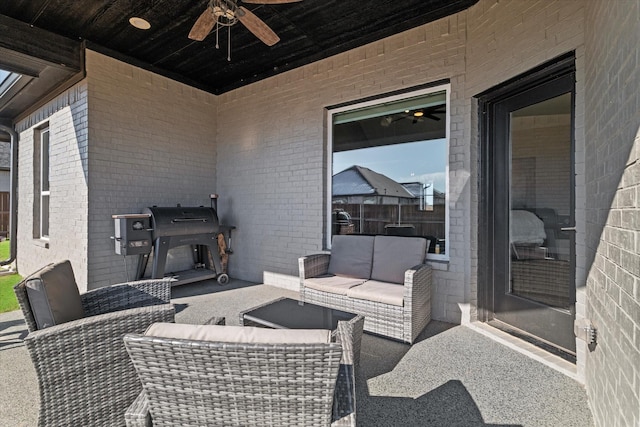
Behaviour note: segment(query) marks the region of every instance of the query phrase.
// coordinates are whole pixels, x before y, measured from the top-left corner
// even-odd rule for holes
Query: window
[[[4,96],[11,88],[14,84],[21,76],[20,74],[14,73],[1,69],[0,70],[0,97]]]
[[[48,127],[41,127],[35,131],[34,138],[34,234],[34,238],[48,239],[49,235],[49,213],[50,187],[49,183],[50,171],[49,161],[50,157],[50,132]]]
[[[327,194],[331,211],[328,216],[328,245],[333,234],[374,234],[424,236],[430,240],[428,259],[447,259],[448,215],[447,197],[448,183],[448,162],[449,84],[416,91],[329,109],[329,184]]]

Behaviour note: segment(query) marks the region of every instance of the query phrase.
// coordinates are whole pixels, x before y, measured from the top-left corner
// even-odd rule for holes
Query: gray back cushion
[[[426,255],[427,240],[420,237],[405,237],[377,235],[375,241],[373,255],[373,266],[371,274],[371,279],[385,282],[404,284],[404,279],[405,271],[416,265],[423,263]]]
[[[328,269],[328,273],[348,277],[369,279],[371,274],[373,250],[374,244],[374,236],[352,235],[333,235],[330,261]]]
[[[41,329],[74,320],[84,317],[84,311],[72,268],[68,260],[54,264],[49,264],[25,279],[25,285],[30,306],[38,328]]]

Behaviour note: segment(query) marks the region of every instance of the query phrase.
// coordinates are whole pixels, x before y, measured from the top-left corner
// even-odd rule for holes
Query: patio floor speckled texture
[[[432,321],[413,346],[366,334],[362,343],[361,365],[357,373],[357,425],[366,426],[517,426],[538,427],[542,426],[585,427],[593,425],[584,387],[569,377],[464,326]],[[37,422],[38,391],[35,375],[29,356],[21,341],[27,332],[20,311],[0,315],[0,427],[34,426]],[[214,316],[225,316],[228,324],[239,324],[238,312],[282,296],[297,298],[297,293],[270,286],[233,280],[223,287],[212,281],[189,284],[173,288],[172,299],[177,311],[176,321],[182,323],[201,323]]]

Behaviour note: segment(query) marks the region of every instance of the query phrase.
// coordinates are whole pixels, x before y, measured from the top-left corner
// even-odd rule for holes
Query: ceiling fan
[[[228,45],[228,60],[230,60],[230,28],[239,21],[252,33],[265,44],[269,46],[275,45],[280,39],[276,33],[263,21],[245,7],[238,4],[238,0],[209,0],[206,8],[199,17],[191,29],[188,36],[191,40],[200,41],[205,39],[215,27],[216,35],[216,48],[219,48],[218,41],[218,32],[221,27],[227,27],[229,31]],[[281,4],[297,2],[302,0],[244,0],[243,3],[267,5],[274,4]]]
[[[422,122],[425,118],[440,122],[441,118],[436,115],[443,115],[446,111],[446,105],[435,105],[435,106],[420,108],[413,110],[406,110],[403,112],[383,117],[381,120],[380,125],[384,127],[388,127],[393,123],[402,120],[411,120],[412,124]]]

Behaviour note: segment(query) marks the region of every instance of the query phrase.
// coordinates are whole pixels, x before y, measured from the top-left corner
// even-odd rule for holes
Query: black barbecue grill
[[[159,207],[155,206],[143,209],[143,214],[149,214],[152,222],[152,238],[155,240],[162,237],[185,236],[192,236],[202,234],[217,234],[219,231],[219,224],[217,214],[213,208],[203,207]]]
[[[229,232],[235,227],[220,226],[216,211],[213,207],[183,207],[179,205],[175,207],[160,207],[156,206],[145,208],[141,214],[125,215],[114,215],[115,218],[133,217],[132,226],[116,224],[116,238],[120,246],[116,245],[116,252],[124,255],[133,254],[140,254],[137,272],[137,279],[142,279],[146,270],[150,254],[153,248],[153,260],[151,270],[151,278],[160,278],[165,277],[165,270],[168,253],[170,249],[187,245],[192,247],[194,259],[194,269],[178,272],[173,274],[177,280],[176,284],[182,284],[202,280],[217,278],[218,283],[223,284],[228,283],[228,276],[220,263],[218,236],[224,232]],[[135,239],[126,237],[128,227],[130,235],[136,235]],[[139,218],[147,218],[147,223]],[[119,228],[126,230],[118,232]]]

